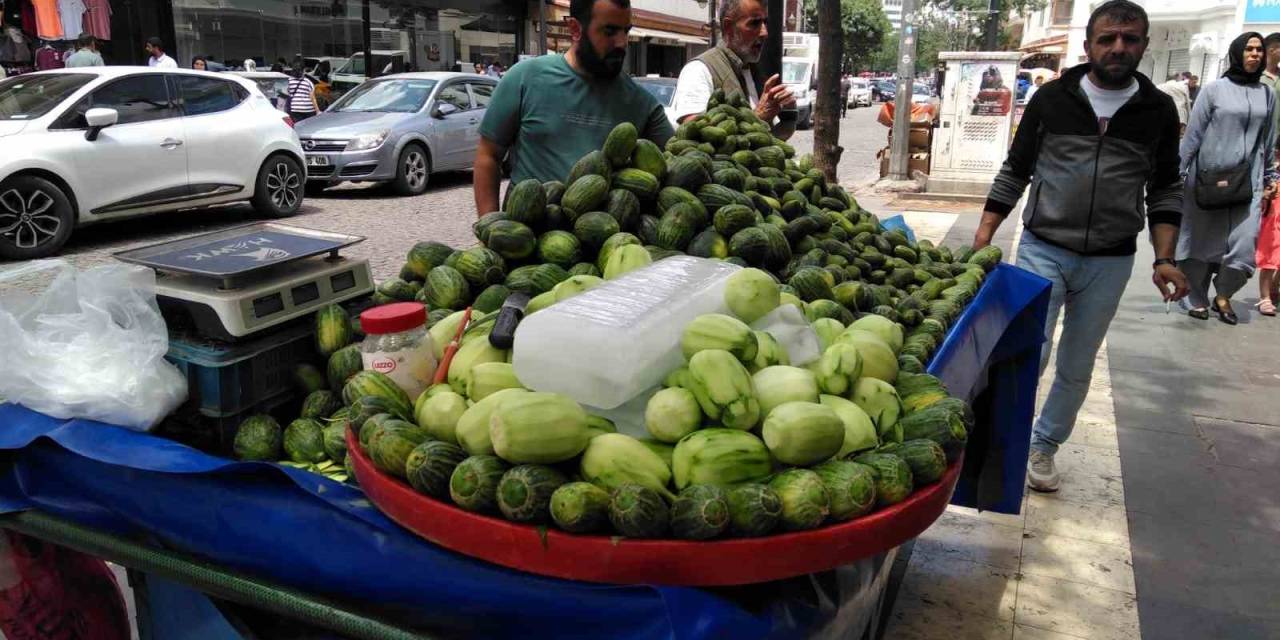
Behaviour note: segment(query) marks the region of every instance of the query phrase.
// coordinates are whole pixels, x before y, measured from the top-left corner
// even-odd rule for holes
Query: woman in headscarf
[[[1211,308],[1225,324],[1236,325],[1239,319],[1230,304],[1230,297],[1248,282],[1255,269],[1255,251],[1260,219],[1261,200],[1275,192],[1274,180],[1265,174],[1272,158],[1276,133],[1273,129],[1272,110],[1276,108],[1274,93],[1259,81],[1265,66],[1264,39],[1259,33],[1248,32],[1234,40],[1229,49],[1229,68],[1221,79],[1205,86],[1196,100],[1180,149],[1182,171],[1186,181],[1183,216],[1176,254],[1178,265],[1188,277],[1191,290],[1188,298],[1191,318],[1208,319]],[[1200,171],[1227,171],[1246,162],[1253,195],[1249,201],[1223,207],[1204,207],[1197,201],[1196,190]],[[1216,296],[1210,301],[1208,291],[1211,278]]]

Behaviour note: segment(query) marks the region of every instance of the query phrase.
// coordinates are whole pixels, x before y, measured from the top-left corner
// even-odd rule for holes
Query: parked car
[[[872,102],[872,93],[871,82],[864,78],[853,78],[848,97],[848,105],[855,108],[859,106],[871,106]]]
[[[127,217],[244,201],[272,218],[296,214],[303,198],[303,150],[287,116],[274,109],[252,80],[222,73],[138,67],[106,66],[55,70],[11,77],[0,81],[0,223],[0,259],[31,259],[54,254],[79,226]]]
[[[366,65],[363,52],[358,52],[339,64],[330,63],[333,69],[330,75],[331,83],[335,92],[340,95],[357,87],[367,79]],[[391,74],[397,74],[404,71],[408,60],[408,52],[400,50],[373,50],[372,55],[374,76],[383,76]]]
[[[912,96],[911,100],[913,104],[927,104],[933,101],[933,94],[931,86],[920,82],[914,82],[912,86]]]
[[[813,127],[813,111],[817,89],[815,71],[817,64],[816,57],[812,59],[783,57],[782,64],[781,82],[791,90],[796,99],[797,111],[797,129],[807,129]]]
[[[678,80],[674,78],[652,77],[634,77],[634,81],[653,95],[662,106],[673,128],[678,126],[673,108],[675,91]]]
[[[882,102],[886,102],[894,100],[896,96],[896,83],[891,79],[880,79],[872,81],[872,95],[874,100]]]
[[[261,92],[276,109],[288,113],[288,85],[291,78],[286,74],[278,72],[252,72],[238,71],[230,73],[253,81]]]
[[[414,72],[387,76],[369,80],[346,94],[323,113],[299,123],[297,128],[306,157],[308,190],[314,193],[344,181],[388,183],[396,192],[405,195],[417,195],[426,191],[431,173],[449,170],[465,170],[472,166],[479,139],[479,126],[498,80],[486,76],[449,72]]]

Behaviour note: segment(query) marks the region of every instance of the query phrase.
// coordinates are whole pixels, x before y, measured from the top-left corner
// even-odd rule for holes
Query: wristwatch
[[[1166,265],[1176,266],[1176,262],[1174,259],[1166,258],[1159,258],[1154,261],[1152,267],[1153,269],[1158,267],[1162,265]]]

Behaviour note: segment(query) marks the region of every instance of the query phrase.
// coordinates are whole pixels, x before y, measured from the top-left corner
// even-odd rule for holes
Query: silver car
[[[307,157],[307,192],[314,193],[344,181],[388,183],[399,195],[417,195],[425,192],[432,172],[469,169],[473,165],[480,124],[497,83],[495,79],[480,75],[445,72],[422,72],[390,75],[366,81],[342,97],[326,111],[295,125]]]

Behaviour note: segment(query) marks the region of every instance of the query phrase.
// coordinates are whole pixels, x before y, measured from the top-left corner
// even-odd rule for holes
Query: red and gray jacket
[[[1005,162],[992,184],[985,209],[1006,216],[1015,206],[1029,184],[1031,189],[1022,213],[1025,228],[1044,241],[1084,255],[1130,255],[1136,252],[1136,240],[1146,223],[1180,225],[1184,185],[1179,170],[1179,120],[1172,100],[1143,75],[1135,72],[1139,91],[1112,116],[1103,132],[1080,82],[1089,69],[1088,63],[1070,69],[1059,79],[1045,84],[1033,97],[1024,114]]]

